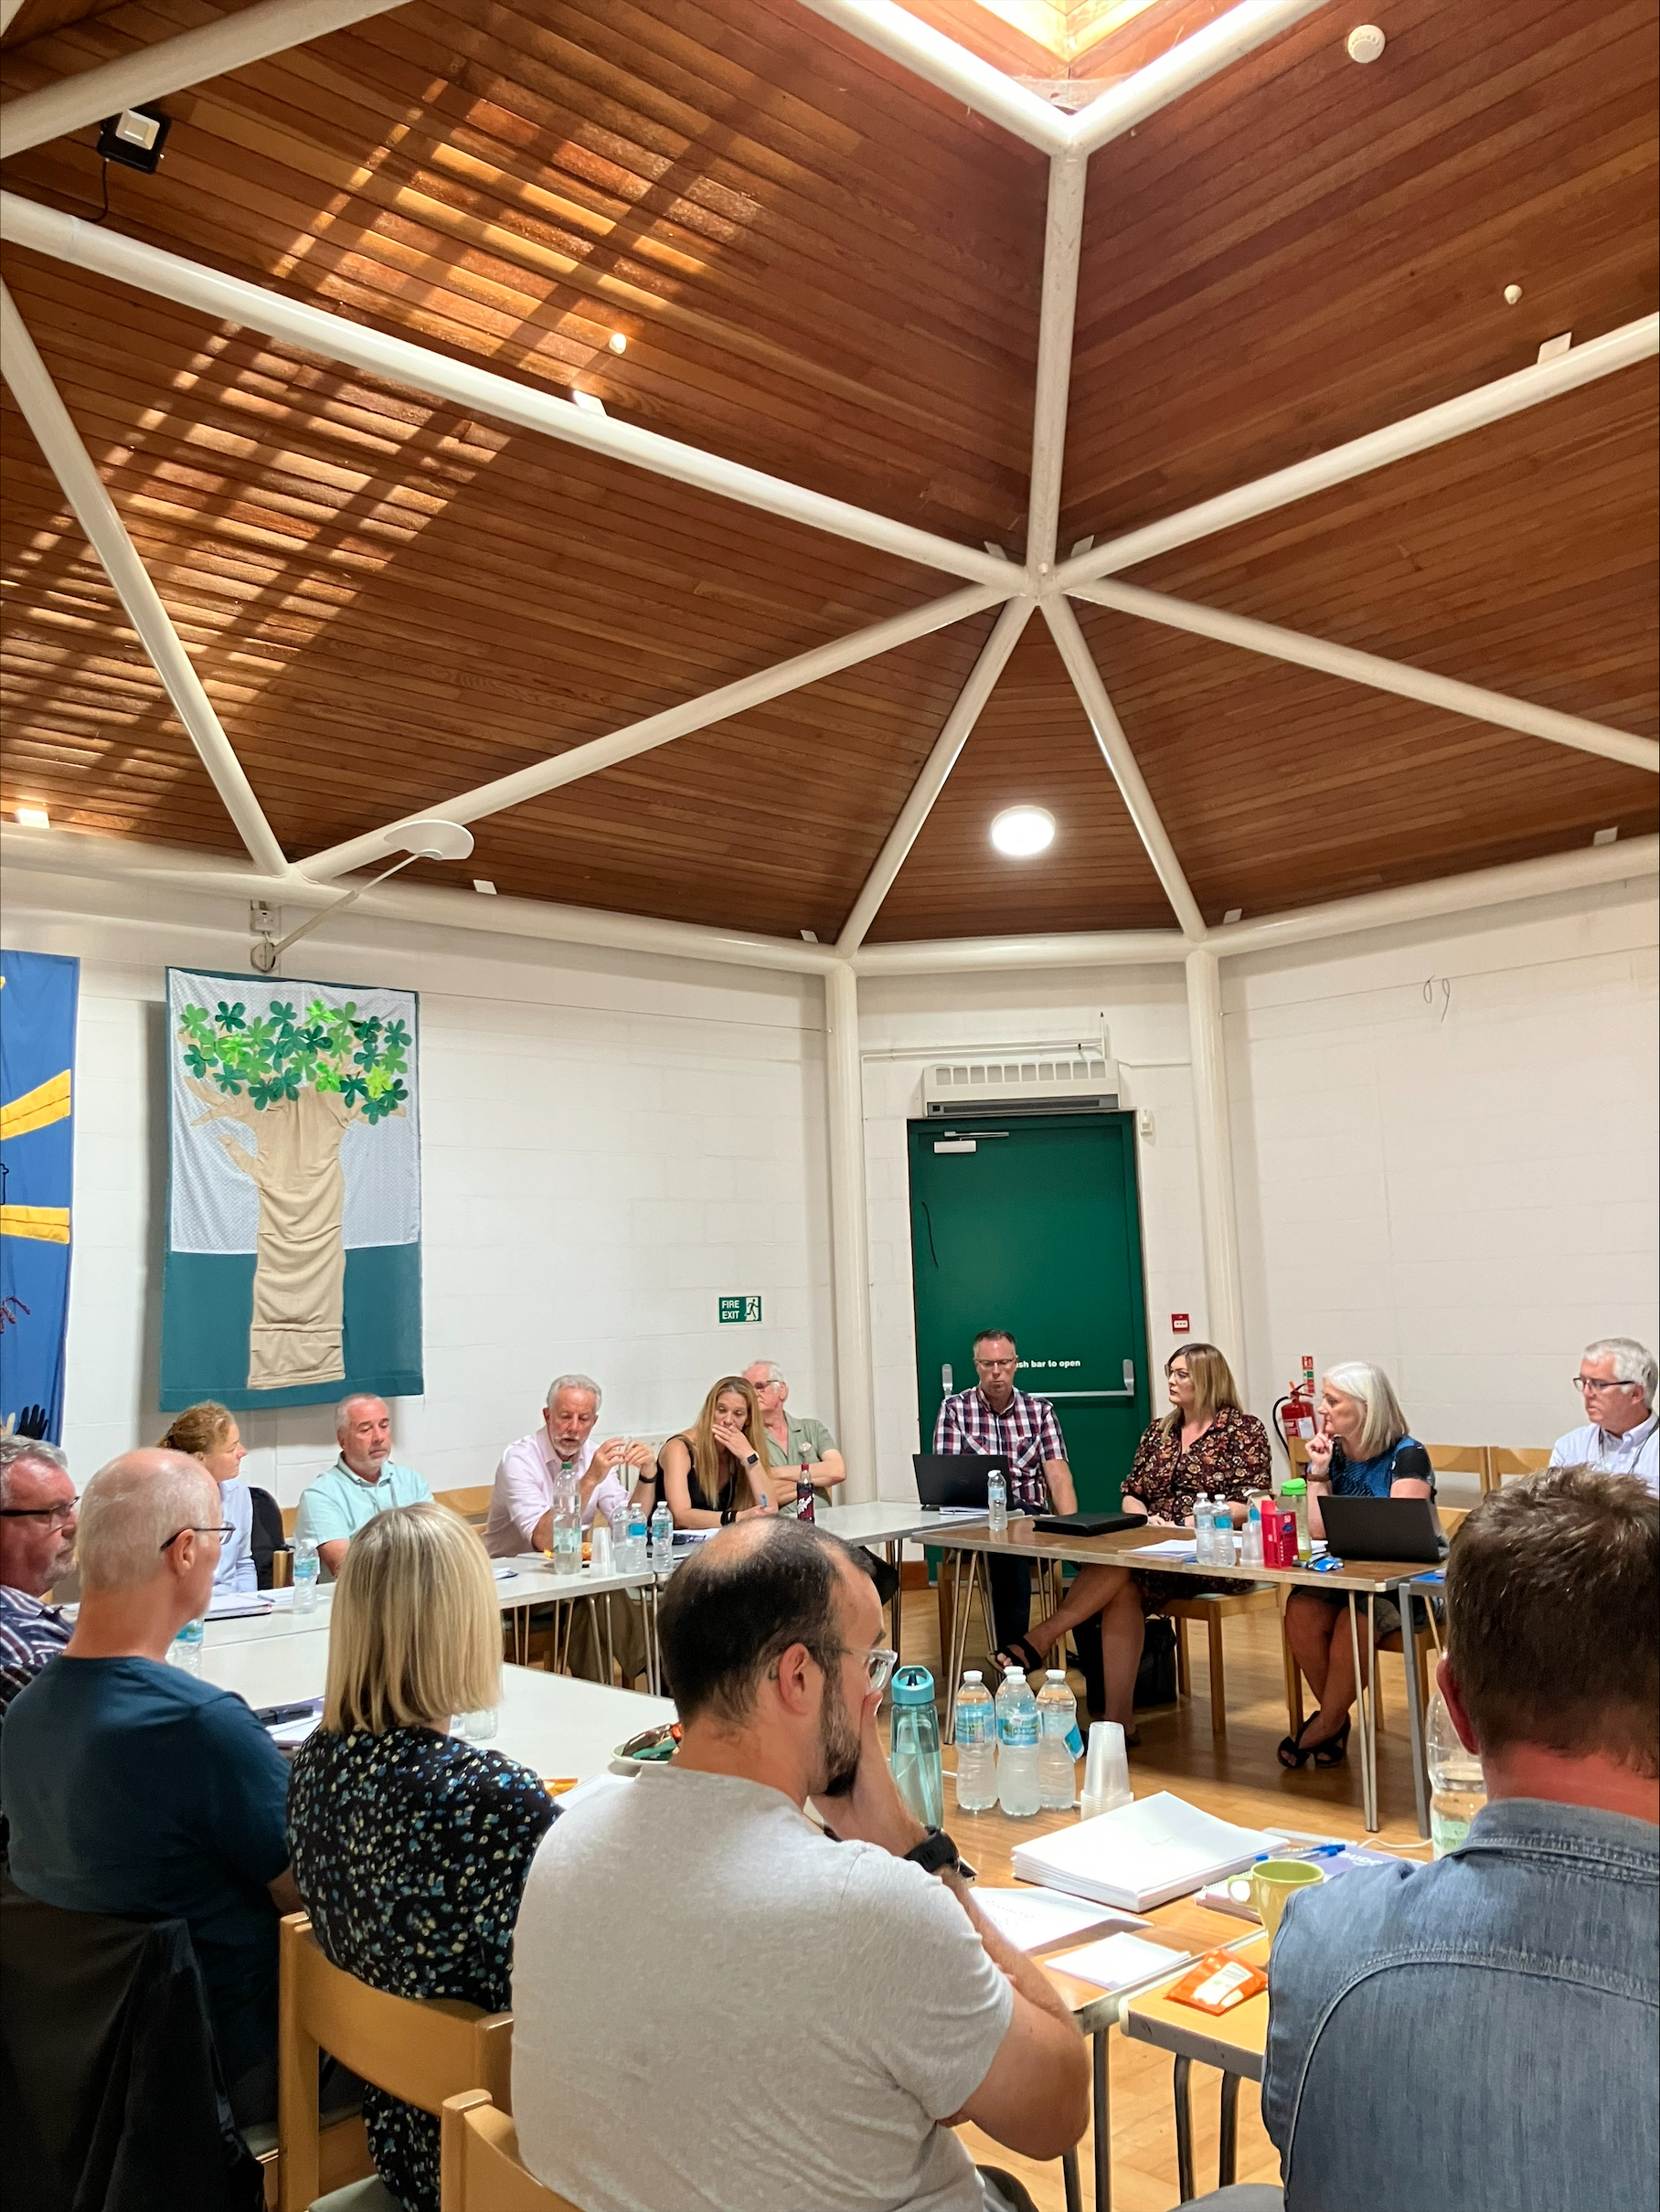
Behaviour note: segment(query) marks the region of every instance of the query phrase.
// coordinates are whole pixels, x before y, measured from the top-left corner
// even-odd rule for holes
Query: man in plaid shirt
[[[967,1453],[1006,1458],[1009,1510],[1016,1513],[1076,1512],[1076,1495],[1061,1432],[1050,1402],[1015,1388],[1018,1361],[1016,1341],[1006,1330],[982,1330],[973,1342],[977,1385],[945,1398],[937,1417],[932,1447],[935,1454]],[[1029,1623],[1031,1591],[1030,1568],[1018,1559],[986,1558],[1000,1655],[1017,1659],[1015,1649]]]

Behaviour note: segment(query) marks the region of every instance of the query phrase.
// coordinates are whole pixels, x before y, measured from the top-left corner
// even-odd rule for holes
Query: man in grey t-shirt
[[[806,1524],[757,1519],[715,1537],[676,1571],[661,1608],[663,1654],[685,1732],[676,1760],[580,1801],[548,1834],[529,1874],[515,1937],[513,2103],[522,2157],[537,2177],[592,2212],[979,2212],[1008,2202],[949,2129],[965,2120],[1023,2155],[1053,2159],[1078,2142],[1088,2116],[1086,2047],[1046,1976],[976,1914],[947,1838],[923,1829],[898,1796],[874,1721],[892,1654],[878,1649],[883,1613],[874,1585],[838,1539]],[[806,1817],[810,1798],[831,1834]]]

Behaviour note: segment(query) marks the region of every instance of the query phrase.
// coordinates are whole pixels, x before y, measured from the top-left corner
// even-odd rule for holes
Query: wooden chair
[[[482,1530],[487,1519],[494,1494],[493,1484],[484,1486],[456,1489],[434,1494],[434,1502],[451,1511],[474,1527]]]
[[[1550,1447],[1516,1448],[1493,1446],[1487,1448],[1488,1470],[1484,1490],[1496,1490],[1506,1477],[1523,1477],[1538,1473],[1548,1468],[1550,1459]]]
[[[580,2212],[570,2201],[535,2179],[520,2162],[514,2121],[495,2105],[487,2092],[474,2090],[446,2100],[442,2108],[441,2147],[441,2212]]]
[[[1160,1609],[1176,1629],[1178,1695],[1183,1697],[1191,1696],[1191,1680],[1186,1626],[1190,1622],[1203,1622],[1208,1634],[1211,1725],[1214,1738],[1224,1739],[1227,1731],[1222,1625],[1224,1619],[1279,1607],[1279,1596],[1274,1589],[1266,1587],[1171,1600]]]
[[[457,2001],[406,1999],[376,1990],[327,1962],[304,1913],[285,1917],[280,1928],[279,2074],[279,2212],[311,2212],[321,2185],[317,2083],[320,2049],[393,2097],[439,2117],[447,2099],[480,2088],[505,2110],[510,2109],[511,2014],[490,2015]],[[365,2183],[341,2194],[328,2212],[390,2206],[394,2201],[379,2185]]]
[[[1484,1493],[1490,1486],[1488,1460],[1490,1448],[1483,1446],[1431,1445],[1426,1447],[1431,1465],[1438,1475],[1451,1473],[1474,1474],[1477,1477],[1480,1489]]]

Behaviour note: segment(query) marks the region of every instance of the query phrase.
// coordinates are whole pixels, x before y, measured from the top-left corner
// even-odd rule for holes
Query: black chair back
[[[252,1525],[250,1536],[250,1550],[256,1568],[258,1587],[262,1590],[272,1588],[273,1574],[272,1560],[275,1553],[287,1547],[281,1509],[272,1494],[264,1489],[250,1484],[252,1505]]]

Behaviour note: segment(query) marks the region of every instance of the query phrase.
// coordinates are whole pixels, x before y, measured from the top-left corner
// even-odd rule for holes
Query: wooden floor
[[[1224,1631],[1229,1731],[1219,1745],[1212,1737],[1205,1638],[1190,1629],[1193,1696],[1180,1708],[1142,1717],[1143,1748],[1130,1758],[1135,1795],[1168,1789],[1227,1818],[1255,1826],[1276,1823],[1344,1837],[1364,1836],[1357,1767],[1288,1775],[1277,1764],[1274,1749],[1287,1728],[1277,1615],[1258,1613],[1229,1621]],[[1113,2032],[1109,2038],[1114,2207],[1121,2212],[1165,2212],[1177,2203],[1171,2058]],[[1417,1834],[1406,1733],[1405,1687],[1399,1657],[1382,1658],[1383,1728],[1378,1753],[1379,1832],[1371,1841],[1398,1847],[1411,1860],[1428,1860],[1429,1849]],[[1007,1881],[1011,1850],[1025,1838],[1068,1817],[1048,1814],[1019,1822],[995,1813],[966,1816],[955,1811],[948,1783],[947,1824],[983,1879]],[[1256,2088],[1245,2082],[1239,2096],[1239,2181],[1279,2181],[1278,2156],[1261,2127]],[[1060,2167],[1025,2162],[967,2128],[963,2136],[977,2158],[1019,2174],[1043,2212],[1064,2212]],[[1192,2077],[1197,2185],[1201,2193],[1215,2185],[1218,2075],[1197,2067]],[[941,1674],[936,1602],[932,1590],[911,1590],[905,1597],[904,1659]],[[1086,2205],[1090,2203],[1091,2145],[1080,2148]],[[971,1638],[971,1665],[984,1657],[984,1641]],[[1081,1679],[1074,1674],[1072,1683],[1082,1715]]]

